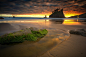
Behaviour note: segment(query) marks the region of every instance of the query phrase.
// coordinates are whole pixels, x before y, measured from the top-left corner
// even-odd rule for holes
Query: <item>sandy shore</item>
[[[86,57],[86,37],[85,37],[78,35],[73,35],[71,34],[70,38],[67,40],[61,43],[53,48],[48,50],[49,49],[45,49],[48,51],[44,53],[41,51],[43,53],[37,53],[37,55],[35,56],[42,57]],[[78,25],[69,25],[59,24],[48,22],[46,24],[41,22],[42,23],[12,23],[8,24],[10,23],[4,24],[1,23],[0,26],[0,33],[1,35],[7,33],[8,33],[19,30],[24,28],[35,27],[39,28],[52,29],[56,29],[63,30],[67,31],[73,29],[82,29],[80,28],[86,29],[86,25],[80,25],[82,24]],[[16,53],[14,52],[13,51],[17,51],[17,50],[16,46],[20,49],[19,50],[18,52],[21,56],[21,53],[19,53],[20,51],[23,52],[23,51],[27,53],[23,55],[28,55],[28,53],[26,52],[28,52],[28,48],[25,48],[28,46],[24,45],[26,43],[23,43],[23,46],[22,46],[18,44],[19,45],[14,46],[16,45],[13,46],[5,46],[1,47],[0,45],[0,50],[3,51],[3,55],[5,50],[6,51],[7,50],[8,51],[12,51],[13,53]],[[52,44],[53,44],[51,40],[49,43]],[[50,45],[51,48],[53,45]],[[54,33],[52,30],[51,34],[53,32]],[[32,46],[31,50],[33,48]],[[35,48],[38,49],[38,48],[39,47]],[[13,48],[14,49],[12,49],[9,48]],[[22,48],[19,47],[21,46]],[[10,49],[11,50],[8,50],[8,49]],[[45,48],[44,46],[43,48]],[[26,49],[27,51],[25,51]],[[0,53],[2,53],[1,51]]]
[[[71,37],[69,39],[58,45],[44,54],[43,54],[40,56],[38,57],[86,57],[86,37],[85,37],[78,35],[72,35],[71,33]]]

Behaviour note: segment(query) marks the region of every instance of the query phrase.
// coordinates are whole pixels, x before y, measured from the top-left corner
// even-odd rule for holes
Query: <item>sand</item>
[[[71,33],[71,37],[69,39],[58,45],[52,49],[48,51],[44,54],[43,54],[40,56],[38,57],[86,57],[86,37],[85,37],[78,35],[72,35]]]
[[[12,30],[15,30],[15,28],[8,23],[0,23],[0,32],[8,31]]]
[[[50,48],[48,49],[47,47],[46,52],[44,52],[37,47],[36,49],[38,49],[42,52],[41,53],[37,53],[36,56],[41,57],[86,57],[86,37],[81,36],[79,35],[75,35],[71,34],[70,36],[71,37],[61,43],[59,44],[58,44],[52,48]],[[9,27],[13,30],[10,32],[17,30],[19,30],[23,28],[28,28],[32,26],[33,27],[43,28],[50,29],[54,29],[65,30],[67,33],[68,30],[75,29],[82,29],[80,28],[86,29],[86,25],[81,24],[77,25],[69,25],[59,24],[48,22],[46,24],[42,23],[9,23],[11,24],[7,26],[11,26]],[[0,45],[0,50],[3,51],[2,53],[4,53],[4,50],[5,51],[7,50],[12,52],[9,53],[13,52],[16,56],[17,55],[20,55],[21,57],[21,54],[25,53],[23,54],[28,56],[28,48],[23,49],[24,47],[24,46],[27,47],[26,45],[23,44],[25,44],[29,42],[26,42],[22,44],[24,45],[23,46],[21,45],[19,45],[19,44],[15,46],[16,45],[12,46],[3,45],[5,46],[1,47]],[[14,48],[16,48],[16,46],[18,46],[19,49],[20,48],[19,50],[18,52],[19,54],[15,54],[15,52],[12,51],[17,51],[18,50]],[[2,27],[0,27],[2,30],[0,30],[5,32],[6,31],[11,31],[9,29],[5,30],[7,29],[3,29],[3,25]],[[53,44],[53,42],[51,41],[48,43]],[[50,47],[54,46],[52,45],[48,46]],[[4,28],[7,28],[5,26],[4,24]],[[53,32],[54,33],[52,30],[51,34]],[[1,31],[0,34],[2,34]],[[45,46],[42,47],[45,48]],[[12,49],[9,48],[13,48],[14,49]],[[7,49],[11,49],[10,50],[9,50]],[[7,53],[6,51],[5,54],[6,53]],[[11,27],[12,26],[14,27]],[[34,48],[34,45],[33,46]],[[21,48],[20,47],[23,47]],[[20,53],[21,52],[23,53]]]

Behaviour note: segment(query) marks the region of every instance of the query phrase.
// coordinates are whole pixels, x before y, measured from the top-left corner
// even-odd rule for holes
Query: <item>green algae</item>
[[[0,36],[0,44],[8,44],[17,43],[21,43],[25,41],[25,40],[30,41],[35,41],[39,38],[41,38],[45,36],[48,32],[46,29],[42,29],[44,30],[34,31],[30,31],[33,33],[29,34],[31,33],[26,34],[16,35],[15,36],[16,32],[15,33],[11,33]],[[20,30],[21,32],[20,33],[24,32],[24,30]]]

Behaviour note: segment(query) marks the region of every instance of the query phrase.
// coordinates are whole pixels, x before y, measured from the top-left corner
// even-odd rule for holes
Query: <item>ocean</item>
[[[86,18],[45,18],[33,17],[14,17],[16,18],[10,17],[2,17],[5,19],[0,19],[0,23],[2,21],[12,21],[21,20],[19,21],[24,20],[66,20],[64,19],[69,20],[67,19],[71,20],[69,19],[74,20],[78,20],[76,19],[81,20],[86,20]]]

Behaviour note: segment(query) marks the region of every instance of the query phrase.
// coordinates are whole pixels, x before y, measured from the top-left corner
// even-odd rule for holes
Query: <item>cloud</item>
[[[19,13],[17,14],[24,13],[30,14],[33,13],[39,13],[46,12],[44,13],[48,12],[46,13],[51,12],[57,8],[63,8],[65,12],[66,11],[73,10],[73,11],[77,11],[86,12],[85,9],[86,9],[85,5],[86,7],[86,1],[84,0],[4,0],[0,1],[0,14],[3,13],[7,13],[11,14],[10,13],[15,14]]]

